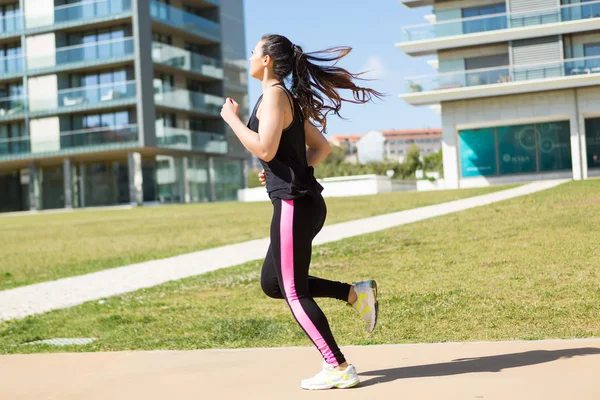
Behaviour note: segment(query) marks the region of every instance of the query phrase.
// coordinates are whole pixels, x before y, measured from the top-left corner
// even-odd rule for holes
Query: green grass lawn
[[[366,334],[359,319],[352,309],[335,300],[319,299],[340,345],[362,344],[560,338],[600,337],[600,180],[568,183],[547,191],[421,222],[315,247],[311,274],[348,282],[370,278],[378,279],[380,294],[380,324],[372,336]],[[268,298],[261,291],[259,281],[260,261],[246,264],[108,299],[0,324],[0,353],[31,352],[262,347],[311,345],[305,335],[296,324],[285,302]],[[30,341],[57,337],[98,337],[95,343],[83,346],[57,347],[23,344]]]
[[[227,202],[138,208],[130,210],[82,211],[68,213],[13,217],[0,217],[0,252],[2,259],[0,266],[0,290],[71,276],[79,275],[110,268],[187,253],[268,236],[272,207],[271,202],[249,203]],[[329,210],[327,222],[329,224],[398,211],[489,193],[513,186],[496,186],[489,188],[435,192],[405,192],[355,197],[326,199]]]

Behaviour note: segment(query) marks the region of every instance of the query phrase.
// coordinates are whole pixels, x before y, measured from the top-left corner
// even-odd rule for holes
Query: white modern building
[[[442,144],[446,187],[453,188],[485,185],[496,182],[554,178],[586,179],[590,176],[600,176],[600,0],[475,0],[453,1],[429,0],[407,0],[401,2],[408,7],[432,7],[432,13],[423,24],[403,27],[403,41],[396,46],[410,56],[438,56],[428,63],[439,72],[406,79],[406,93],[399,96],[410,104],[420,106],[440,105],[442,118]]]

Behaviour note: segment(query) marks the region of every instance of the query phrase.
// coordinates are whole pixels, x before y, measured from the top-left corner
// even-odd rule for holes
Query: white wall
[[[443,10],[447,10],[467,8],[475,7],[479,6],[492,5],[498,4],[504,2],[501,0],[457,0],[455,1],[448,1],[436,2],[434,5],[434,9],[436,12]]]
[[[416,190],[416,182],[400,181],[394,181],[385,176],[369,175],[358,175],[360,176],[337,177],[318,179],[324,189],[322,193],[322,197],[342,197],[366,195],[370,195],[395,191]],[[256,188],[242,189],[238,190],[238,197],[239,201],[247,202],[260,201],[270,201],[265,187],[258,187]]]
[[[24,12],[26,28],[33,28],[43,26],[52,25],[54,22],[54,0],[24,0]]]
[[[59,117],[49,117],[51,118],[30,119],[30,132],[31,152],[33,153],[48,152],[55,152],[60,150],[60,134]]]
[[[58,108],[57,79],[57,75],[45,75],[47,76],[32,77],[28,79],[28,86],[27,90],[29,101],[29,110],[31,111],[50,110]]]
[[[46,68],[55,66],[56,60],[56,49],[55,34],[53,33],[26,37],[26,53],[28,69]]]

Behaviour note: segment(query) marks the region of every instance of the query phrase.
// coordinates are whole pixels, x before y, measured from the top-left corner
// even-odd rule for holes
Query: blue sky
[[[376,81],[358,81],[389,95],[385,99],[363,105],[344,103],[340,114],[348,120],[332,117],[328,119],[328,135],[366,133],[371,130],[403,129],[435,127],[441,127],[441,118],[427,106],[419,107],[410,106],[397,95],[404,92],[404,77],[436,73],[427,63],[425,57],[409,57],[393,44],[402,40],[401,26],[425,23],[424,15],[431,13],[431,8],[409,9],[396,0],[245,0],[246,47],[248,55],[262,35],[266,33],[275,33],[284,35],[307,51],[313,51],[339,45],[349,46],[353,48],[352,52],[337,64],[355,73],[374,68],[372,77],[378,77]],[[260,82],[250,77],[249,95],[250,107],[253,107],[262,90]]]

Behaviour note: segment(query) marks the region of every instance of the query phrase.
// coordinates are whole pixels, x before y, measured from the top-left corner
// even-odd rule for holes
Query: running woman
[[[303,389],[349,388],[358,384],[359,380],[355,367],[347,362],[332,334],[327,318],[314,300],[320,297],[337,299],[352,305],[364,320],[367,332],[372,332],[377,322],[378,309],[376,281],[371,280],[350,284],[326,280],[309,275],[313,239],[325,224],[326,206],[321,193],[323,188],[314,177],[314,169],[330,152],[330,145],[316,125],[325,132],[328,112],[338,115],[343,101],[361,104],[384,95],[374,90],[356,86],[352,79],[360,79],[358,74],[352,74],[334,64],[352,50],[348,47],[336,47],[316,52],[307,53],[284,36],[271,34],[262,37],[255,47],[250,58],[250,75],[262,82],[263,91],[246,126],[239,118],[239,106],[232,98],[227,98],[220,115],[232,129],[246,149],[258,157],[264,169],[258,177],[265,184],[273,206],[273,213],[270,230],[270,245],[262,268],[261,287],[267,296],[277,299],[285,299],[295,319],[320,352],[324,360],[322,371],[311,378],[300,381]],[[337,89],[351,90],[354,99],[343,99]],[[291,89],[286,88],[284,81],[291,73]],[[331,65],[314,65],[313,61],[335,63]]]

